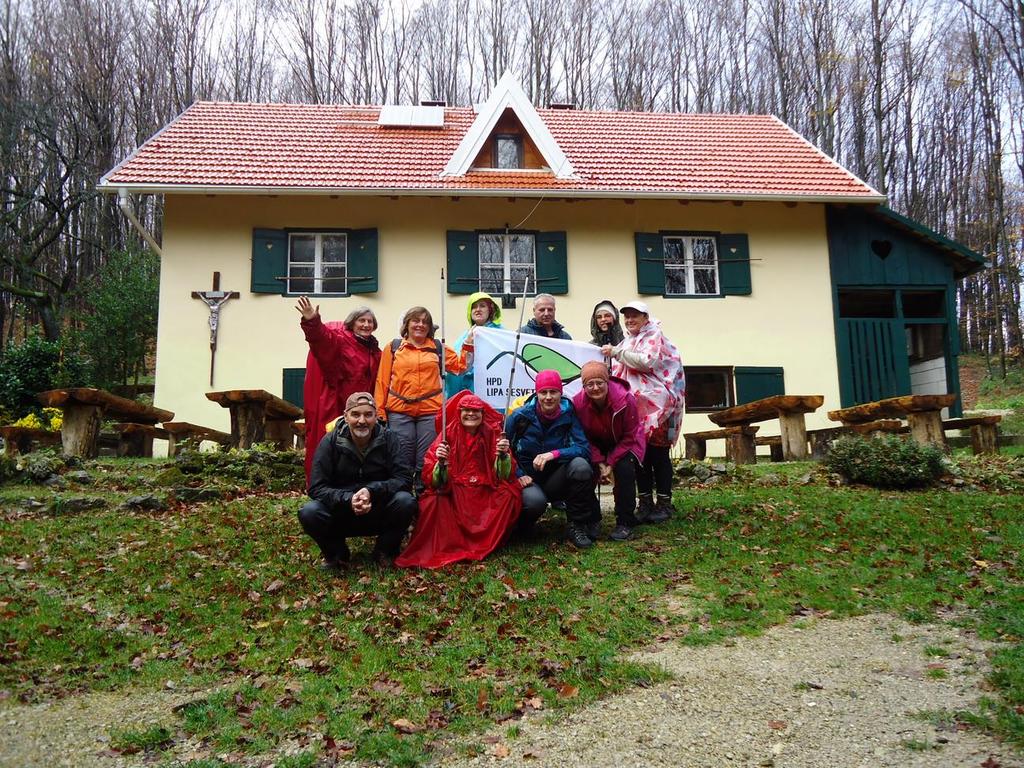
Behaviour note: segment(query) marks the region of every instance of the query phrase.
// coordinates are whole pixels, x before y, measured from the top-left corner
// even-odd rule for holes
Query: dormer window
[[[513,134],[495,134],[494,139],[494,146],[493,167],[500,169],[519,169],[523,167],[523,145],[521,136]]]

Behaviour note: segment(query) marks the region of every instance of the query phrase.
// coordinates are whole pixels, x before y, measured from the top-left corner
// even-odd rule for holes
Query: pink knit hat
[[[549,369],[538,372],[535,379],[536,391],[538,392],[544,389],[557,389],[560,393],[564,390],[560,374],[555,370]]]

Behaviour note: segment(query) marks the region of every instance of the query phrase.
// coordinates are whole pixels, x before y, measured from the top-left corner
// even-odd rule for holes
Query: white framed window
[[[499,134],[494,136],[494,146],[493,167],[499,169],[521,169],[523,165],[523,143],[521,137],[513,134]]]
[[[519,294],[523,292],[524,280],[527,284],[527,295],[536,295],[536,258],[535,235],[527,233],[479,233],[479,290],[493,295],[504,294]]]
[[[665,280],[665,296],[702,295],[720,295],[716,238],[712,235],[671,235],[663,237]]]
[[[287,294],[348,295],[348,239],[346,233],[292,232],[289,234],[288,253]]]

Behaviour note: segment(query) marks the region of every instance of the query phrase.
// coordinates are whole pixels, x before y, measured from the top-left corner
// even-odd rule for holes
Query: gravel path
[[[875,615],[843,620],[812,620],[773,629],[761,637],[741,639],[734,644],[691,650],[671,641],[636,655],[636,659],[661,665],[674,676],[674,681],[609,698],[553,723],[543,711],[517,723],[506,723],[480,742],[485,753],[473,759],[439,758],[438,768],[465,768],[495,765],[607,768],[674,766],[881,767],[933,767],[1024,768],[1024,756],[978,733],[958,730],[949,719],[914,717],[915,713],[952,711],[971,707],[982,693],[979,686],[987,669],[985,653],[990,646],[949,626],[910,625],[888,616]],[[172,707],[205,694],[200,692],[160,691],[137,694],[89,694],[43,705],[0,705],[0,767],[53,768],[60,766],[118,768],[143,765],[142,757],[106,756],[111,728],[177,723]],[[273,755],[244,761],[248,766],[273,766]],[[505,738],[510,725],[520,729],[519,738]],[[942,649],[944,656],[926,654],[925,648]],[[178,753],[179,759],[200,756]]]
[[[609,698],[553,724],[538,714],[520,724],[519,738],[498,740],[508,729],[495,730],[482,746],[488,752],[473,759],[447,759],[438,764],[446,768],[526,763],[531,766],[607,768],[670,766],[884,767],[889,766],[1010,768],[1024,766],[1024,755],[979,734],[958,730],[952,722],[931,722],[913,713],[951,711],[970,707],[982,693],[979,686],[986,667],[986,644],[946,626],[912,626],[888,616],[874,615],[839,621],[819,620],[804,629],[795,624],[774,629],[759,638],[741,639],[733,645],[690,650],[672,642],[635,658],[663,665],[676,680]],[[927,656],[925,647],[944,649],[948,657]]]

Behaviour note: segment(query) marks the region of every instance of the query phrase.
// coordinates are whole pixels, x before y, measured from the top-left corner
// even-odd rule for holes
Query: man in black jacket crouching
[[[343,418],[321,441],[315,453],[310,477],[309,500],[299,511],[299,519],[305,531],[318,545],[323,556],[323,569],[341,571],[349,564],[350,553],[346,541],[347,537],[377,535],[372,557],[380,567],[390,567],[416,509],[416,501],[408,490],[411,486],[413,469],[404,462],[400,436],[377,423],[377,409],[372,395],[366,391],[351,394],[346,402]]]

